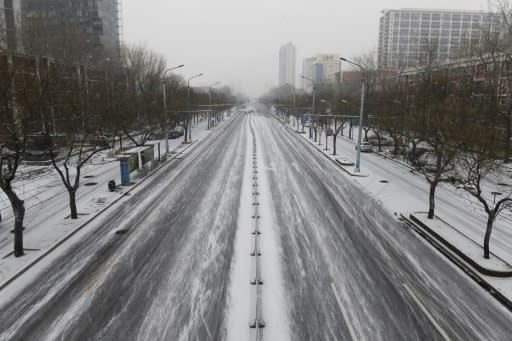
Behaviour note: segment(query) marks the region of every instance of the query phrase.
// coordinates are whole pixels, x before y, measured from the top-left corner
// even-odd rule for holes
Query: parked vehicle
[[[333,136],[333,129],[329,128],[326,128],[325,130],[326,136]]]
[[[361,152],[371,152],[373,151],[373,147],[371,143],[367,142],[362,142],[361,147]]]
[[[390,146],[394,145],[394,143],[393,139],[389,137],[381,136],[380,141],[380,145],[382,146]],[[368,137],[368,142],[373,145],[378,147],[379,143],[379,138],[378,140],[377,136],[374,135]]]
[[[169,133],[169,138],[172,139],[176,139],[181,136],[183,136],[183,130],[171,130]]]

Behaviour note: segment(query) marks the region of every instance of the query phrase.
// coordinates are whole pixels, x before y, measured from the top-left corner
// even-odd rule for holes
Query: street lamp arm
[[[313,79],[311,79],[307,77],[306,77],[303,75],[299,76],[303,79],[311,81],[313,83],[314,83]]]
[[[362,72],[363,70],[364,72],[364,67],[357,63],[342,57],[340,57],[340,61],[341,60],[354,65],[360,68]]]
[[[203,76],[203,74],[201,73],[199,74],[198,74],[189,78],[188,77],[187,84],[189,86],[191,80],[198,77]]]
[[[179,65],[175,67],[167,69],[164,71],[162,79],[163,77],[164,81],[167,73],[168,72],[185,66],[183,65],[185,64],[180,64],[182,65]]]

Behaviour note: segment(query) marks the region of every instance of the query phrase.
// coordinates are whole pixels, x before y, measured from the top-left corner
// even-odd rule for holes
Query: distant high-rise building
[[[302,74],[305,78],[309,78],[307,79],[303,79],[302,77],[302,86],[303,90],[307,91],[311,91],[313,86],[312,82],[308,80],[309,79],[313,79],[314,69],[314,64],[315,58],[313,57],[303,58],[302,73]]]
[[[20,52],[24,52],[60,58],[71,58],[80,54],[83,59],[115,58],[119,56],[120,46],[121,11],[120,12],[121,0],[2,0],[3,7],[0,11],[0,48]]]
[[[334,83],[336,80],[336,73],[340,73],[340,62],[338,54],[318,54],[314,57],[303,59],[303,70],[302,74],[307,78],[312,79],[314,83]],[[305,91],[311,91],[313,86],[311,81],[303,79],[302,86]]]
[[[19,13],[20,0],[0,0],[0,49],[17,50],[18,46],[18,32],[16,19]]]
[[[441,60],[458,57],[463,47],[477,44],[480,40],[482,28],[489,27],[489,23],[492,17],[489,13],[478,11],[445,10],[409,9],[402,9],[398,10],[383,10],[380,20],[378,52],[378,65],[380,69],[391,68],[405,68],[418,66],[422,55],[427,47],[437,49],[435,57]]]
[[[279,86],[287,84],[291,85],[295,87],[296,73],[296,49],[294,45],[290,42],[280,47],[279,54]]]

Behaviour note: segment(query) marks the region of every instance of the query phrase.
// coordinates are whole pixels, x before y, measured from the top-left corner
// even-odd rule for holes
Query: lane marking
[[[402,284],[402,287],[406,290],[408,294],[420,308],[422,311],[438,332],[442,336],[444,340],[449,341],[451,341],[451,339],[447,334],[441,327],[433,317],[431,314],[419,299],[414,293],[408,286],[407,284]]]
[[[352,325],[349,320],[348,315],[343,307],[343,305],[340,298],[336,288],[334,282],[331,282],[331,288],[335,296],[337,303],[345,321],[349,331],[351,341],[352,340],[360,340],[357,337]]]

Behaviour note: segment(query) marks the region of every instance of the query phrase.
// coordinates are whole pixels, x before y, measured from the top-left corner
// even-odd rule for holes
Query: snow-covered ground
[[[107,187],[108,180],[114,180],[118,185],[120,181],[120,168],[118,159],[108,157],[111,151],[102,151],[96,155],[83,168],[81,179],[81,185],[77,193],[77,206],[80,218],[76,220],[69,219],[70,211],[67,191],[53,166],[22,166],[14,183],[15,190],[25,202],[26,212],[24,224],[24,246],[26,250],[26,256],[19,258],[12,257],[13,239],[12,229],[13,223],[13,216],[10,204],[4,193],[0,191],[0,207],[3,219],[0,223],[0,285],[14,274],[52,247],[56,243],[67,236],[129,191],[131,187],[121,187],[114,192],[110,192]],[[206,121],[201,121],[192,128],[194,141],[203,140],[212,130],[206,130]],[[181,144],[182,138],[169,140],[171,153],[175,153],[187,147]],[[161,144],[161,155],[165,154],[165,140],[160,141],[147,141],[152,144]],[[144,176],[135,174],[132,178],[134,185],[142,181]],[[158,149],[155,145],[155,160],[158,160]],[[130,146],[125,143],[125,147]]]

